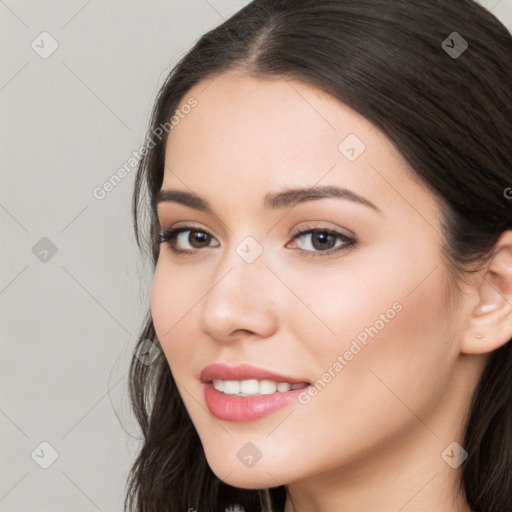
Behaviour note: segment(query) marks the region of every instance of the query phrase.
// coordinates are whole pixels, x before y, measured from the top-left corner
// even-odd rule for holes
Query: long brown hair
[[[148,132],[148,143],[138,168],[133,199],[134,228],[138,247],[156,264],[159,252],[157,237],[159,229],[154,200],[163,182],[165,138],[152,136],[158,128],[166,125],[193,85],[231,69],[239,69],[256,78],[289,78],[302,80],[333,95],[379,127],[399,149],[413,169],[413,175],[443,202],[443,254],[456,281],[488,260],[501,233],[512,228],[512,205],[504,192],[512,183],[512,36],[492,14],[472,0],[255,0],[200,39],[172,70],[157,96]],[[142,445],[128,477],[125,509],[147,512],[180,511],[219,512],[231,505],[240,504],[248,512],[282,512],[285,500],[285,487],[249,491],[232,487],[219,480],[209,468],[199,438],[182,402],[165,357],[158,358],[152,365],[144,365],[135,355],[129,371],[130,399],[143,435]],[[512,346],[510,342],[491,353],[466,418],[464,446],[469,455],[462,468],[461,488],[473,512],[503,512],[512,509]],[[135,350],[148,339],[159,345],[149,310]]]

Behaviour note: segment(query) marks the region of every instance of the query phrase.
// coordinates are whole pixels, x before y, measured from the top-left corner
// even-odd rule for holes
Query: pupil
[[[192,246],[196,246],[197,243],[201,248],[201,243],[205,243],[204,242],[208,243],[209,241],[209,235],[205,233],[201,232],[195,232],[193,230],[189,236],[189,242],[190,242]]]
[[[334,244],[332,243],[335,241],[333,235],[324,232],[322,233],[318,233],[314,234],[313,239],[313,246],[317,249],[321,249],[332,248]],[[319,245],[315,243],[317,240],[321,240]],[[331,237],[330,241],[329,237]]]

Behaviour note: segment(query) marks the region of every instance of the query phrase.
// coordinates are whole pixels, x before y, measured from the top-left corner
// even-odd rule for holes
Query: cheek
[[[333,263],[313,263],[275,267],[275,271],[292,290],[279,304],[279,321],[286,324],[283,329],[292,331],[302,345],[314,347],[315,354],[333,355],[349,348],[351,341],[358,336],[362,344],[371,338],[367,331],[374,325],[379,332],[379,339],[391,323],[399,322],[398,317],[404,317],[403,306],[415,296],[408,293],[436,266],[427,262],[421,265],[410,263],[418,260],[406,248],[390,245],[353,252]],[[406,252],[411,256],[405,259],[400,257],[400,252]]]
[[[439,267],[418,285],[420,280],[405,280],[408,286],[401,285],[394,295],[400,302],[402,309],[376,336],[369,339],[359,377],[361,388],[366,390],[365,396],[375,403],[386,404],[386,416],[391,426],[393,417],[404,425],[417,422],[417,417],[427,418],[441,399],[449,383],[452,369],[457,357],[456,346],[452,339],[452,332],[445,304],[445,295],[443,268]],[[428,271],[422,275],[428,276]]]
[[[151,294],[151,312],[155,330],[166,356],[173,355],[173,362],[180,358],[185,359],[188,351],[193,349],[193,343],[178,342],[179,339],[185,339],[180,335],[192,327],[195,308],[202,295],[199,283],[194,284],[193,274],[182,272],[175,268],[170,269],[165,261],[159,260],[155,270]]]
[[[435,428],[429,421],[446,388],[455,354],[449,342],[449,331],[444,302],[444,267],[433,256],[422,264],[396,260],[396,265],[385,268],[369,267],[358,279],[347,274],[338,278],[317,279],[307,295],[306,282],[297,292],[308,298],[308,304],[337,335],[332,334],[313,314],[304,312],[293,315],[294,336],[303,364],[310,366],[317,394],[297,407],[294,419],[302,430],[301,439],[307,438],[307,454],[321,466],[337,467],[341,460],[357,460],[365,450],[384,448],[396,437],[419,428],[427,436],[431,434],[418,419]],[[284,431],[273,433],[275,445],[289,446],[289,437]],[[299,305],[288,305],[288,310],[298,312]],[[439,267],[428,276],[437,263]],[[297,471],[302,462],[297,461]],[[325,289],[333,290],[326,295]],[[312,470],[304,466],[304,471]]]
[[[151,295],[151,313],[156,333],[162,345],[165,343],[166,333],[174,325],[176,316],[178,303],[177,296],[177,284],[170,274],[161,263],[161,257],[157,263],[154,274]]]
[[[311,374],[329,389],[328,393],[322,390],[319,394],[329,395],[332,400],[341,395],[346,406],[348,400],[356,411],[365,403],[373,403],[379,409],[384,403],[396,410],[396,414],[409,414],[400,399],[423,408],[431,407],[446,385],[456,356],[446,309],[446,269],[434,247],[431,243],[417,248],[395,246],[387,252],[380,249],[378,261],[375,254],[368,254],[367,260],[353,258],[337,272],[327,268],[317,271],[314,279],[303,279],[296,289],[297,295],[307,298],[306,307],[295,302],[287,304],[288,327],[306,351],[307,360],[311,361]],[[361,411],[361,417],[367,417],[368,411]],[[347,397],[349,388],[351,397]]]

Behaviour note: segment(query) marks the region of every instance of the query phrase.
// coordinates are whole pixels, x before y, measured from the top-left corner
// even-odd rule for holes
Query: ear
[[[464,334],[462,341],[461,352],[477,354],[491,352],[506,344],[512,337],[512,231],[508,230],[502,233],[496,244],[492,256],[481,273],[474,290],[477,298],[477,303],[472,312],[469,321],[469,327]]]

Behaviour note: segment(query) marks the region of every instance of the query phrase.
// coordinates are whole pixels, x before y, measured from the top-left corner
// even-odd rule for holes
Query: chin
[[[258,476],[250,474],[249,475],[250,470],[243,471],[249,474],[244,475],[239,474],[235,475],[233,473],[223,480],[227,484],[233,487],[250,490],[260,489],[264,489],[272,487],[275,487],[279,485],[276,481],[267,474]]]
[[[217,465],[213,464],[208,463],[214,474],[225,483],[233,487],[251,490],[252,489],[264,489],[278,486],[280,485],[272,471],[267,472],[267,467],[262,464],[261,467],[253,466],[252,468],[244,467],[242,463],[235,464],[235,466],[221,463]]]

